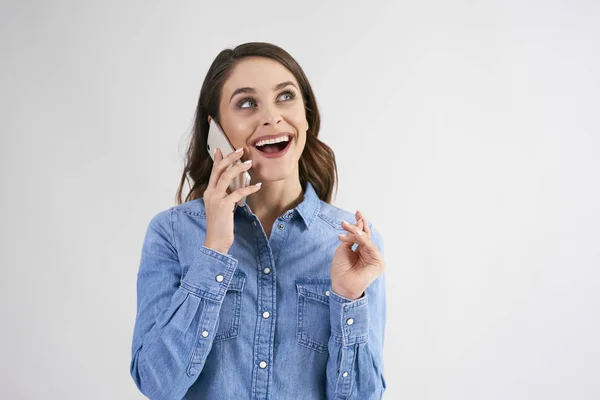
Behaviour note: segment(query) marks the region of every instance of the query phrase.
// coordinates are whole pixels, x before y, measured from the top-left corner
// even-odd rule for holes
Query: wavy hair
[[[332,202],[333,188],[337,186],[338,172],[334,154],[331,148],[319,139],[320,117],[315,96],[308,80],[300,66],[292,56],[283,49],[273,44],[262,42],[248,42],[231,49],[222,50],[213,61],[207,73],[201,88],[190,139],[185,158],[185,165],[176,195],[177,204],[202,197],[207,187],[212,169],[213,161],[206,148],[209,126],[207,118],[209,114],[219,122],[219,108],[223,86],[238,63],[248,57],[264,57],[277,61],[291,72],[299,83],[305,106],[306,118],[309,124],[305,147],[299,160],[299,176],[302,187],[306,189],[306,181],[311,183],[320,199],[328,203]],[[186,180],[190,189],[184,201],[182,198],[182,190]]]

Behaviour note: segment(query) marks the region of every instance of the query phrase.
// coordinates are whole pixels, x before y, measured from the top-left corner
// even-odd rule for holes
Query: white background
[[[596,1],[434,1],[388,2],[191,2],[184,3],[103,1],[3,2],[0,19],[0,86],[1,266],[0,397],[4,399],[142,399],[128,373],[136,300],[135,283],[144,231],[153,214],[172,206],[199,91],[209,65],[220,50],[248,41],[268,41],[283,47],[299,61],[314,87],[322,114],[321,138],[335,150],[341,177],[335,204],[350,211],[360,208],[383,233],[388,265],[388,324],[385,349],[386,399],[524,399],[600,399],[600,206],[600,45],[600,4]]]

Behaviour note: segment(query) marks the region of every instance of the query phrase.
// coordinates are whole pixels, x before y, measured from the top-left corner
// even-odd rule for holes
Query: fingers
[[[242,163],[238,163],[232,166],[224,172],[221,175],[217,183],[216,188],[218,192],[227,194],[227,190],[232,180],[237,176],[245,171],[249,170],[252,165],[252,160],[248,160]]]
[[[342,228],[349,232],[354,234],[355,233],[360,232],[360,234],[364,233],[363,230],[363,224],[362,220],[359,220],[355,226],[355,224],[351,224],[346,221],[343,220],[341,223]]]
[[[353,243],[358,243],[356,239],[356,235],[357,236],[363,235],[362,228],[362,221],[358,221],[356,225],[351,224],[343,220],[342,220],[341,224],[342,228],[346,230],[350,234],[339,234],[338,237],[341,241],[349,247],[352,247]]]
[[[221,174],[235,162],[239,160],[242,156],[244,152],[244,148],[242,147],[237,150],[224,157],[220,149],[218,148],[215,153],[215,156],[211,173],[209,180],[208,187],[211,188],[215,188],[221,176]]]
[[[342,226],[350,233],[346,234],[339,234],[338,237],[340,241],[347,245],[351,247],[355,243],[362,246],[367,249],[370,256],[375,259],[379,259],[379,251],[377,247],[374,243],[370,238],[370,236],[355,226],[344,221],[342,221]],[[358,222],[360,224],[362,220]]]
[[[358,230],[360,231],[364,231],[364,221],[361,219],[360,218],[356,224],[355,224]]]
[[[356,218],[357,221],[362,220],[363,222],[363,228],[362,226],[363,231],[369,235],[370,238],[371,234],[371,231],[369,227],[369,223],[368,221],[361,212],[357,210],[355,214]]]
[[[238,189],[226,197],[226,200],[235,203],[239,202],[242,198],[256,192],[261,188],[262,182],[259,182],[259,183],[242,188]]]
[[[364,217],[360,211],[356,211],[356,216],[359,221],[355,224],[351,224],[345,221],[342,221],[342,228],[349,232],[346,234],[339,234],[338,236],[339,240],[351,247],[355,243],[365,247],[374,258],[378,258],[379,251],[377,247],[371,239],[371,230],[369,229],[368,222]]]

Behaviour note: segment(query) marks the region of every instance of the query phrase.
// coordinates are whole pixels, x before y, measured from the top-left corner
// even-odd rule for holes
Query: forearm
[[[359,299],[353,300],[341,297],[332,290],[330,294],[330,321],[332,333],[328,343],[329,357],[327,363],[327,398],[332,400],[351,399],[380,399],[385,389],[385,383],[382,373],[383,369],[380,345],[376,337],[370,337],[370,331],[378,324],[370,325],[370,316],[369,297],[366,292]]]
[[[196,263],[191,266],[173,294],[167,299],[168,293],[153,289],[154,286],[160,287],[170,286],[160,275],[143,272],[153,270],[157,266],[155,257],[143,258],[143,266],[139,279],[138,299],[139,307],[134,334],[131,367],[131,374],[140,391],[148,397],[153,399],[182,398],[201,372],[212,346],[223,298],[237,265],[234,259],[219,255],[209,249],[202,248]],[[169,304],[157,313],[159,304]],[[161,267],[167,265],[163,259]],[[175,287],[177,282],[171,282]]]

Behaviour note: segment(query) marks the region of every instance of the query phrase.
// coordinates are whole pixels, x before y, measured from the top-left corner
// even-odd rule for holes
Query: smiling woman
[[[244,147],[245,159],[252,159],[253,167],[249,172],[253,180],[272,181],[283,176],[289,176],[296,169],[300,179],[299,184],[303,185],[310,181],[319,197],[330,203],[337,180],[337,170],[334,154],[330,147],[318,139],[320,127],[320,116],[315,96],[306,76],[297,62],[286,52],[277,46],[264,43],[247,43],[232,49],[223,50],[215,59],[208,71],[201,90],[196,112],[192,138],[187,153],[187,160],[176,196],[178,203],[182,202],[183,185],[187,180],[191,187],[185,201],[193,200],[202,196],[208,184],[212,162],[205,145],[209,127],[208,117],[213,116],[220,124],[234,148]],[[259,150],[255,145],[256,140],[273,139],[283,134],[290,138],[288,147],[296,147],[284,160],[273,160],[288,153],[279,153],[268,148]],[[265,164],[266,159],[272,159],[271,163]]]
[[[201,90],[184,170],[177,192],[177,205],[156,214],[150,222],[145,236],[138,276],[138,305],[132,345],[131,375],[141,392],[153,399],[380,399],[386,387],[382,355],[386,312],[383,249],[383,241],[377,229],[358,211],[353,214],[330,204],[337,175],[334,152],[319,139],[320,117],[314,93],[300,66],[284,49],[268,43],[248,43],[221,52],[211,64]],[[225,156],[217,149],[213,160],[206,149],[210,119],[216,119],[235,151]],[[254,184],[230,192],[229,183],[244,171],[249,173]],[[190,182],[190,191],[182,202],[183,183]],[[248,197],[244,207],[237,204],[242,197]]]

